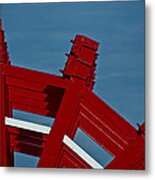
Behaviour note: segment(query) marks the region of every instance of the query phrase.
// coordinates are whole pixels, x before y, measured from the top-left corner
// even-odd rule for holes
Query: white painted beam
[[[85,151],[71,139],[66,135],[64,135],[63,142],[65,145],[66,145],[79,156],[88,164],[93,168],[96,169],[103,169],[105,168],[101,165],[93,158]]]
[[[42,125],[38,124],[24,121],[19,119],[9,118],[11,117],[5,117],[5,124],[10,126],[23,129],[33,131],[44,134],[49,134],[51,129],[52,128],[44,125]]]

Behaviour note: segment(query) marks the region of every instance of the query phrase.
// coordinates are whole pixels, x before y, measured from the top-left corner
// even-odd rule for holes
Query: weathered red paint
[[[145,167],[144,161],[145,153],[144,140],[145,136],[144,125],[138,125],[139,129],[137,130],[131,126],[128,122],[91,91],[94,85],[97,53],[99,43],[84,36],[78,34],[72,42],[73,44],[70,54],[67,55],[68,58],[64,70],[59,70],[63,73],[63,77],[27,69],[11,65],[7,51],[7,46],[4,40],[4,31],[2,30],[1,21],[0,22],[0,166],[14,166],[13,152],[15,151],[25,153],[36,156],[40,156],[38,167],[86,168],[92,168],[62,142],[65,134],[73,139],[78,127],[80,128],[85,132],[101,146],[114,156],[114,160],[104,168],[111,169],[144,169]],[[12,108],[45,116],[50,116],[55,118],[50,134],[46,135],[5,125],[5,116],[12,117]]]

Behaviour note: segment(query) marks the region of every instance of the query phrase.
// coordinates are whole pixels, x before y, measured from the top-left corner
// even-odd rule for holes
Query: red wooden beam
[[[37,85],[35,86],[39,86],[42,85],[42,87],[48,85],[46,84],[53,86],[61,88],[66,88],[68,83],[66,82],[68,81],[64,81],[63,78],[55,75],[41,72],[24,68],[18,67],[16,66],[4,65],[4,72],[8,77],[17,78],[13,80],[14,85],[17,83],[15,82],[20,80],[25,82],[23,82],[23,87],[25,84],[29,88],[33,87],[33,84],[32,87],[30,83],[33,83]]]
[[[5,166],[9,165],[7,163],[7,135],[5,123],[6,109],[6,96],[5,81],[5,77],[3,73],[3,67],[1,63],[0,65],[0,166]]]
[[[41,82],[39,83],[40,82],[36,83],[36,82],[24,79],[21,79],[20,76],[17,78],[12,76],[11,78],[9,75],[6,75],[6,84],[10,87],[21,88],[19,89],[30,90],[36,92],[44,92],[44,89],[45,91],[47,85],[46,84]]]
[[[96,95],[92,92],[85,88],[83,88],[82,94],[84,97],[86,105],[87,106],[89,107],[91,105],[100,113],[104,116],[108,118],[109,121],[121,131],[127,136],[130,137],[134,134],[135,134],[135,128],[128,123],[130,122],[128,122],[121,116],[108,105],[103,101]]]
[[[9,86],[9,92],[10,96],[15,96],[28,97],[35,100],[45,101],[48,95],[49,94],[37,92],[29,89],[23,89],[19,87]]]
[[[80,97],[72,85],[70,87],[65,93],[59,109],[54,123],[52,127],[51,133],[49,135],[48,140],[42,154],[39,162],[38,167],[56,167],[56,163],[59,156],[60,151],[61,151],[64,134],[66,133],[71,122],[72,121],[74,120],[74,115],[76,111],[78,104],[79,106]]]

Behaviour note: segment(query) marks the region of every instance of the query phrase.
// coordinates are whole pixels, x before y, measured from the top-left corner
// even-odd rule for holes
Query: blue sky
[[[139,1],[113,2],[65,3],[55,3],[33,4],[6,4],[0,5],[1,17],[3,20],[3,26],[6,33],[6,37],[9,47],[10,56],[12,64],[46,72],[60,75],[59,69],[63,69],[66,59],[64,54],[70,51],[71,46],[70,39],[73,39],[76,34],[82,34],[94,39],[100,43],[99,52],[99,57],[97,61],[97,77],[94,92],[125,118],[129,123],[136,127],[137,122],[141,123],[144,122],[144,0]]]

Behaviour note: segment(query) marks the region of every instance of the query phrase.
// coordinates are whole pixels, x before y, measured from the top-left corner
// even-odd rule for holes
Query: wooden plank
[[[102,112],[102,113],[96,109],[95,104],[94,106],[86,101],[82,99],[81,104],[80,102],[81,108],[80,113],[87,117],[95,123],[99,125],[98,126],[103,128],[110,133],[112,137],[114,137],[118,139],[118,141],[122,141],[123,143],[127,145],[129,141],[130,141],[132,136],[131,135],[129,136],[125,133],[122,130],[117,124],[112,121],[108,114]],[[129,123],[128,126],[130,126]],[[115,118],[117,118],[116,116]],[[104,112],[104,109],[103,110]]]
[[[83,93],[84,98],[88,103],[86,104],[91,104],[94,108],[97,111],[103,115],[105,114],[111,122],[127,136],[130,137],[135,134],[135,128],[130,125],[129,122],[128,122],[121,116],[108,105],[92,92],[87,89],[88,88],[83,88],[82,95]]]
[[[34,70],[32,70],[15,66],[11,66],[5,65],[4,68],[4,73],[8,76],[14,77],[15,78],[24,80],[29,82],[32,81],[30,82],[35,82],[39,84],[41,83],[43,84],[47,84],[58,87],[62,88],[66,88],[68,85],[67,81],[63,81],[65,80],[61,77],[51,74],[41,72]]]
[[[19,110],[32,113],[45,116],[53,117],[49,110],[42,109],[36,108],[38,107],[34,107],[26,106],[21,104],[15,103],[13,101],[12,106],[12,108],[16,110]]]
[[[27,79],[23,79],[12,77],[10,77],[6,76],[6,82],[8,86],[12,86],[25,89],[33,90],[38,92],[42,92],[46,89],[47,85],[40,82],[41,83],[38,83],[26,80]]]
[[[111,139],[122,147],[122,149],[128,145],[129,141],[125,135],[122,136],[122,134],[119,129],[115,128],[112,127],[115,126],[111,124],[111,125],[107,123],[107,120],[105,116],[103,116],[99,118],[99,116],[97,116],[97,113],[93,114],[89,110],[89,112],[82,109],[81,108],[79,119],[80,117],[80,124],[83,123],[83,124],[86,123],[87,125],[85,127],[89,126],[87,127],[93,126],[96,130],[98,132],[102,132],[102,133],[107,139]],[[86,128],[85,130],[89,129],[90,128]]]
[[[11,95],[10,93],[9,98],[11,99],[9,99],[12,103],[24,105],[22,106],[34,107],[34,108],[38,107],[36,108],[41,109],[45,110],[44,109],[46,110],[48,105],[50,104],[47,102],[34,99],[27,97],[20,96],[16,95]]]
[[[11,126],[7,126],[8,132],[11,134],[15,135],[19,137],[26,137],[40,141],[40,140],[45,142],[47,140],[48,136],[47,134],[44,134],[33,131],[25,130],[27,129],[22,129]]]
[[[40,100],[44,101],[47,97],[47,94],[45,93],[41,93],[31,90],[27,89],[19,88],[13,86],[9,86],[9,94],[12,96],[19,95],[17,96],[28,97],[34,99]]]

